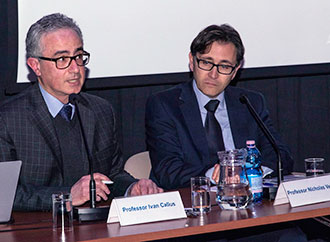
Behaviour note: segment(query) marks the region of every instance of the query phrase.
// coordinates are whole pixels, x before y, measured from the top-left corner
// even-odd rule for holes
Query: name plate
[[[276,195],[275,202],[274,200],[274,205],[278,205],[283,204],[290,202],[291,207],[294,207],[311,204],[328,201],[330,201],[330,175],[319,176],[291,181],[281,183]]]
[[[145,223],[159,221],[183,218],[187,218],[181,198],[180,193],[177,191],[174,192],[170,192],[138,196],[119,198],[114,198],[111,204],[107,222],[108,223],[120,222],[121,227],[122,226]]]

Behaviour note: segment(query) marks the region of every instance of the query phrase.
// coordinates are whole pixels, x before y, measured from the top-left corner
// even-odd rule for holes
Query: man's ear
[[[233,80],[234,79],[236,75],[238,70],[241,68],[241,64],[238,64],[240,65],[236,67],[232,75],[231,80]]]
[[[30,57],[27,59],[27,63],[29,67],[33,70],[36,75],[36,76],[40,76],[41,74],[40,67],[40,63],[38,59],[36,58]]]
[[[189,65],[190,71],[192,71],[193,73],[194,69],[194,56],[193,58],[191,51],[189,54]]]

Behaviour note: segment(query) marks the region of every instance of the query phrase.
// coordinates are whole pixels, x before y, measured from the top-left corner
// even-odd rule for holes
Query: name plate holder
[[[112,223],[119,222],[121,226],[125,226],[129,225],[168,220],[184,218],[187,218],[181,198],[180,194],[177,190],[173,192],[170,192],[146,195],[141,196],[137,196],[118,198],[113,199],[111,204],[109,213],[107,223]]]
[[[321,176],[313,177],[309,177],[297,180],[289,181],[281,183],[278,189],[274,203],[274,206],[287,203],[290,203],[291,207],[295,207],[317,203],[321,202],[330,201],[330,175],[323,175]]]

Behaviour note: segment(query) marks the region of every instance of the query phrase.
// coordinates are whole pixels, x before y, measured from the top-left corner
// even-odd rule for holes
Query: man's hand
[[[239,174],[236,174],[228,171],[232,168],[228,167],[226,167],[225,170],[225,181],[227,184],[240,183],[241,178],[240,178]],[[217,164],[214,166],[214,170],[212,175],[212,179],[217,183],[219,182],[220,168],[219,164]],[[227,175],[230,174],[232,175]]]
[[[219,164],[215,164],[213,174],[212,173],[212,178],[216,183],[217,185],[219,181],[220,170],[220,168]]]
[[[163,192],[163,189],[158,187],[152,180],[148,179],[140,179],[139,181],[135,183],[132,187],[129,195],[133,196],[150,194],[159,193]]]
[[[88,175],[81,177],[71,188],[72,202],[73,206],[78,206],[83,204],[88,201],[89,201],[90,197],[90,175]],[[107,185],[102,182],[103,180],[107,181],[111,180],[108,177],[100,173],[94,173],[94,178],[96,186],[96,200],[99,201],[102,199],[107,200],[110,193],[110,191],[107,186]]]

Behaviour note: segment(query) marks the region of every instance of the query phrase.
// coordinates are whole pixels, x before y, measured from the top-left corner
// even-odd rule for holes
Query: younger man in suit
[[[259,128],[246,106],[239,101],[241,93],[246,95],[275,138],[280,150],[283,163],[283,168],[286,173],[292,172],[293,162],[287,147],[282,143],[270,120],[263,95],[259,93],[229,86],[241,66],[244,55],[244,47],[238,32],[229,25],[211,25],[201,31],[191,44],[191,51],[189,55],[189,66],[194,76],[194,80],[179,85],[151,96],[147,102],[146,111],[146,125],[147,143],[152,163],[151,178],[160,186],[166,189],[173,189],[189,186],[191,177],[207,175],[217,179],[219,172],[217,164],[217,151],[241,148],[246,147],[246,140],[255,140],[263,158],[263,165],[276,170],[277,157],[270,143]],[[216,168],[214,173],[212,167]]]
[[[71,18],[61,14],[51,14],[42,18],[30,27],[26,39],[27,64],[37,76],[38,83],[11,99],[0,107],[0,160],[22,160],[22,167],[14,205],[15,210],[51,210],[51,194],[57,192],[71,192],[73,205],[78,206],[89,200],[89,164],[79,122],[75,111],[77,107],[73,104],[68,103],[70,94],[79,94],[81,100],[77,104],[81,119],[81,125],[85,132],[93,166],[97,200],[107,200],[110,191],[103,181],[114,180],[114,185],[110,192],[112,196],[135,195],[163,192],[150,179],[137,180],[123,170],[124,164],[119,147],[116,130],[116,120],[111,105],[105,100],[92,95],[80,92],[85,80],[85,67],[89,60],[89,53],[84,50],[81,30]]]

